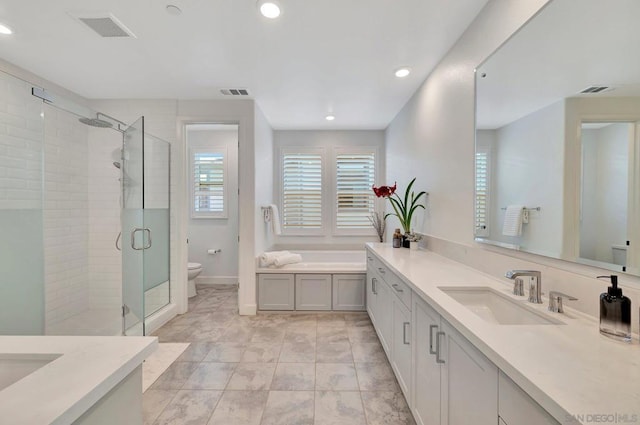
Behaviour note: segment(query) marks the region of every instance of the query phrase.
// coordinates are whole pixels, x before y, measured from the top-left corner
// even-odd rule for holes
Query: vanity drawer
[[[375,271],[380,277],[384,278],[388,271],[387,267],[383,265],[381,261],[374,255],[367,251],[367,266]]]
[[[386,272],[385,280],[391,288],[393,293],[395,293],[405,306],[411,311],[412,297],[412,291],[410,287],[397,276],[393,273],[389,271]]]

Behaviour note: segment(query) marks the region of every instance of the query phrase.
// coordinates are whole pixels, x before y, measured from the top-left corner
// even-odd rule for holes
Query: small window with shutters
[[[475,235],[479,237],[484,237],[489,236],[489,226],[490,172],[490,148],[478,146],[476,150],[475,165]]]
[[[227,170],[227,156],[225,148],[194,148],[190,150],[191,166],[191,218],[227,218],[227,196],[226,192]]]
[[[371,223],[369,219],[375,210],[375,198],[372,188],[376,180],[376,156],[375,151],[353,151],[337,150],[335,164],[336,191],[335,196],[336,202],[335,229],[337,233],[344,231],[351,233],[355,231],[363,231],[370,234],[372,230]]]
[[[324,155],[321,149],[301,149],[287,149],[282,151],[282,176],[281,189],[282,221],[283,229],[286,233],[307,234],[317,234],[323,231],[323,159]]]

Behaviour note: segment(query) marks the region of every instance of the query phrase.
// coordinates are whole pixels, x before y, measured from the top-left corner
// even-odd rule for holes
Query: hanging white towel
[[[261,267],[266,267],[274,265],[275,262],[278,257],[290,255],[290,251],[273,251],[271,252],[265,252],[259,256]]]
[[[506,210],[504,220],[503,229],[502,233],[506,236],[521,236],[522,232],[524,206],[520,205],[509,205]]]
[[[289,264],[294,264],[302,262],[302,258],[300,254],[290,253],[289,254],[283,255],[277,257],[274,262],[274,266],[279,267]]]
[[[281,229],[279,215],[278,207],[274,204],[269,204],[269,208],[271,212],[271,227],[274,234],[275,235],[280,235],[281,233]]]

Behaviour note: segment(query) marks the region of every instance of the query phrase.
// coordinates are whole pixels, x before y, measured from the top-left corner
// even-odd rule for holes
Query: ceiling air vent
[[[108,38],[131,37],[136,37],[129,29],[110,13],[100,15],[80,14],[69,14],[74,18],[83,23],[102,37]]]
[[[247,89],[237,88],[231,88],[229,89],[221,89],[220,91],[223,95],[228,96],[249,96],[249,93]]]
[[[602,92],[611,89],[607,86],[591,86],[579,92],[582,94],[593,94]]]

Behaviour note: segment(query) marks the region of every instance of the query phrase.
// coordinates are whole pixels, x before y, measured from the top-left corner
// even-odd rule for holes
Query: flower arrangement
[[[426,192],[422,191],[416,195],[414,191],[411,190],[416,178],[413,178],[405,190],[404,198],[402,198],[396,193],[397,183],[392,186],[384,186],[376,187],[375,184],[372,188],[377,198],[383,197],[389,199],[394,210],[394,213],[389,213],[384,216],[384,219],[390,215],[395,215],[399,220],[405,234],[409,234],[411,231],[411,222],[413,215],[418,208],[426,209],[425,208],[424,204],[420,203],[420,199],[423,195],[426,196]]]

